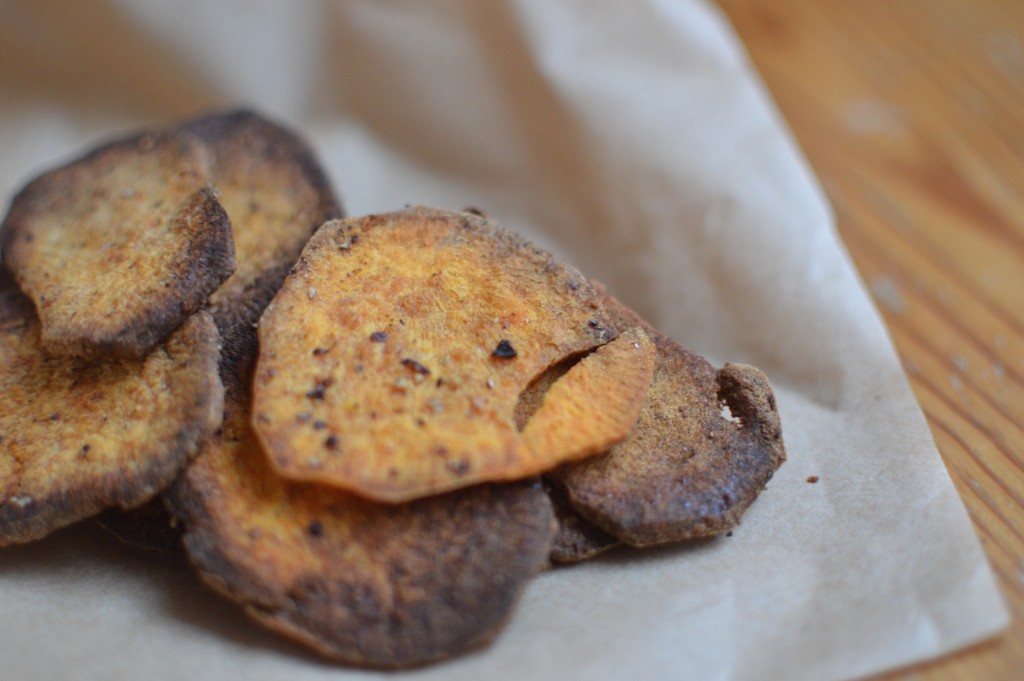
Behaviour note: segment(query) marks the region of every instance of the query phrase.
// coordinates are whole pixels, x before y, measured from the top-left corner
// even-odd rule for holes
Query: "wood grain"
[[[938,681],[957,679],[1007,680],[1024,678],[1024,308],[1024,4],[1013,0],[719,0],[817,173],[835,209],[840,233],[883,315],[941,453],[970,514],[1014,617],[1011,631],[996,640],[880,678]]]

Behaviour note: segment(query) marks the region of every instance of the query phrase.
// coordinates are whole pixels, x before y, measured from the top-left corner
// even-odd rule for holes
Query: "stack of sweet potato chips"
[[[169,521],[183,530],[182,545],[203,580],[259,621],[338,660],[383,668],[423,664],[484,643],[499,631],[529,579],[552,562],[580,561],[618,544],[640,547],[712,536],[731,530],[785,457],[778,414],[768,380],[754,367],[730,363],[720,370],[660,333],[571,266],[472,211],[456,212],[420,207],[347,220],[312,151],[296,134],[249,111],[220,113],[116,140],[30,182],[14,199],[0,230],[4,274],[0,282],[0,546],[26,542],[109,509],[149,509],[129,517],[165,538]]]

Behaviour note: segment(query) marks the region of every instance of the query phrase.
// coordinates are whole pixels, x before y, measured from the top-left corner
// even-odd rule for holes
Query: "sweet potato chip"
[[[477,215],[415,208],[396,213],[327,223],[313,237],[260,323],[260,357],[255,378],[254,427],[275,467],[288,478],[328,483],[377,500],[399,502],[489,480],[511,480],[536,474],[579,452],[529,449],[513,420],[518,396],[536,375],[563,358],[605,343],[612,335],[593,289],[578,271]]]
[[[230,351],[239,328],[247,328],[255,322],[274,295],[308,239],[324,221],[342,217],[341,207],[313,152],[296,134],[251,111],[238,110],[206,116],[187,122],[179,128],[201,139],[211,154],[212,179],[219,193],[219,199],[231,221],[237,269],[224,284],[210,296],[210,309],[221,333],[226,348]]]
[[[199,442],[216,428],[222,416],[223,390],[217,374],[218,334],[209,314],[200,312],[143,360],[91,361],[43,354],[39,344],[40,326],[29,301],[18,293],[0,293],[0,473],[0,545],[31,541],[110,506],[131,507],[144,503],[165,488],[181,470]]]
[[[642,325],[657,347],[657,366],[638,421],[630,436],[605,454],[559,467],[549,476],[565,488],[571,505],[593,523],[630,545],[641,546],[716,535],[733,528],[786,457],[778,414],[771,388],[761,371],[745,365],[729,364],[717,372],[707,361],[664,336],[600,288],[614,323],[621,327]],[[723,403],[729,407],[732,419],[722,414]]]
[[[553,506],[558,526],[552,545],[550,557],[554,563],[574,563],[589,559],[618,546],[621,542],[584,518],[571,506],[563,490],[556,486],[546,483],[545,487]]]
[[[444,657],[488,641],[506,620],[528,579],[546,564],[555,527],[552,508],[538,481],[478,486],[405,504],[379,504],[321,484],[285,482],[272,468],[251,428],[243,377],[234,388],[229,386],[224,428],[166,495],[173,512],[186,524],[185,547],[206,583],[243,606],[254,619],[332,658],[359,664],[390,667],[413,665]]]
[[[36,178],[17,194],[0,229],[0,247],[4,261],[25,293],[33,300],[42,323],[42,344],[53,354],[141,358],[193,314],[235,269],[230,223],[209,182],[208,158],[202,143],[185,133],[143,133],[104,145],[78,160]]]

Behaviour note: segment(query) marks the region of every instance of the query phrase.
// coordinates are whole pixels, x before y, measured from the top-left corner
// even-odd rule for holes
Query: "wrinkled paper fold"
[[[570,260],[673,337],[719,365],[726,360],[752,363],[765,371],[776,389],[789,458],[730,538],[643,552],[626,552],[545,573],[531,584],[506,629],[492,645],[445,663],[395,675],[431,679],[836,679],[857,676],[937,655],[994,634],[1007,624],[1006,612],[964,509],[949,480],[880,321],[837,238],[827,204],[732,34],[715,10],[695,0],[629,2],[450,2],[168,3],[114,0],[50,8],[48,3],[13,3],[0,26],[0,139],[0,188],[6,203],[31,176],[82,151],[99,137],[239,103],[252,106],[305,133],[325,163],[351,216],[418,203],[456,209],[473,206]],[[262,630],[196,580],[183,559],[140,553],[121,546],[86,523],[32,545],[0,549],[0,660],[11,679],[347,679],[378,674],[336,666]]]

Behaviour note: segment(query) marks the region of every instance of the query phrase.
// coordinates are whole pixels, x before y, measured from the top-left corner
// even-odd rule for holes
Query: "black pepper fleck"
[[[316,400],[323,400],[325,395],[326,388],[330,386],[333,381],[329,379],[322,381],[317,381],[312,390],[306,393],[306,397]]]
[[[309,525],[307,529],[310,536],[315,537],[319,537],[323,536],[324,532],[324,527],[321,521],[317,520],[313,520]]]
[[[450,461],[446,463],[446,468],[456,475],[464,475],[469,469],[469,463],[465,460],[459,460],[457,461]]]
[[[388,334],[383,331],[376,331],[370,334],[370,341],[379,343],[384,342],[388,339]]]
[[[317,356],[321,356],[328,353],[329,350],[327,348],[317,347],[312,352],[313,355]]]
[[[324,441],[324,445],[327,449],[334,450],[337,448],[339,442],[337,437],[333,435],[329,435]]]
[[[430,370],[418,362],[410,358],[405,358],[400,361],[402,365],[416,373],[424,375],[430,374]]]
[[[493,357],[504,359],[508,359],[516,357],[517,353],[515,349],[509,341],[505,339],[499,340],[499,342],[493,352],[491,353]]]

